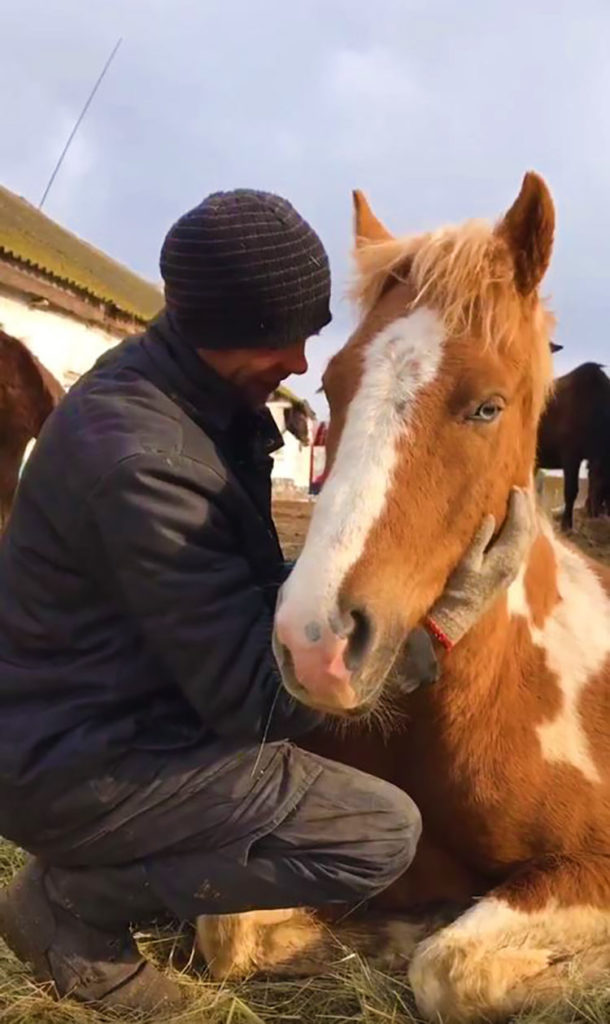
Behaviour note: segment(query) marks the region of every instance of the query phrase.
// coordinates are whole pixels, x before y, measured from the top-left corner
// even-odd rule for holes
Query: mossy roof
[[[96,248],[61,226],[22,198],[0,185],[0,255],[5,254],[37,270],[68,287],[72,287],[94,299],[108,303],[124,313],[143,321],[149,320],[158,313],[163,304],[163,296],[161,290]]]

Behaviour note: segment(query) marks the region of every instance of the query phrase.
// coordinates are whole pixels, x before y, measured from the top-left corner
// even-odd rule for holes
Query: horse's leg
[[[229,976],[245,976],[263,969],[277,969],[285,962],[304,955],[307,949],[318,945],[322,934],[322,927],[312,916],[303,911],[288,909],[244,912],[239,914],[213,915],[200,916],[197,921],[197,943],[212,976],[218,980]]]
[[[381,969],[404,969],[416,945],[425,937],[456,918],[471,902],[471,893],[484,891],[488,884],[434,842],[424,831],[411,866],[398,880],[371,901],[370,909],[358,916],[346,914],[346,908],[339,908],[331,913],[328,908],[317,914],[300,910],[256,911],[239,914],[200,917],[197,923],[198,945],[214,977],[245,975],[258,971],[274,974],[306,975],[324,973],[346,955],[346,949],[355,951]],[[411,912],[416,906],[439,908],[435,911]]]
[[[349,917],[333,922],[324,920],[312,912],[303,910],[255,911],[238,914],[200,917],[197,922],[197,941],[211,974],[216,979],[242,977],[254,974],[295,977],[327,974],[353,953],[364,958],[372,965],[384,970],[404,970],[417,944],[456,915],[449,909],[424,917],[412,917],[372,913],[355,920]]]
[[[564,474],[564,509],[561,524],[561,528],[565,533],[573,529],[573,510],[578,495],[579,483],[580,460],[575,458],[569,458],[564,464],[563,470]]]
[[[555,854],[525,869],[489,894],[450,925],[423,942],[415,952],[409,973],[419,1011],[432,1020],[442,1019],[445,1024],[501,1020],[527,1006],[542,1006],[577,996],[585,982],[589,985],[610,974],[610,860],[603,856],[563,857]]]
[[[602,480],[601,473],[596,464],[590,460],[588,467],[588,493],[585,512],[588,518],[598,518],[602,513]]]

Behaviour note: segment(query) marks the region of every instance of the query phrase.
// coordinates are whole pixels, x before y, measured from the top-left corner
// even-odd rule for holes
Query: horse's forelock
[[[355,252],[356,272],[350,294],[365,314],[374,307],[390,281],[409,281],[414,297],[411,304],[432,301],[443,320],[448,336],[458,336],[475,331],[485,344],[498,346],[509,343],[517,336],[525,307],[515,285],[513,260],[505,241],[487,221],[471,220],[460,226],[448,226],[431,233],[394,239],[361,247]]]

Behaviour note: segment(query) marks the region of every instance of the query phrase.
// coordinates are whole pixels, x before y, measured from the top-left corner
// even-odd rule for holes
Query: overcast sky
[[[311,346],[311,371],[296,387],[311,400],[328,355],[346,339],[352,320],[344,295],[351,238],[351,188],[364,187],[381,219],[401,234],[472,216],[497,217],[515,198],[524,172],[531,167],[545,176],[556,200],[558,227],[554,258],[546,288],[559,319],[558,338],[565,348],[555,362],[559,373],[587,359],[610,361],[610,0],[245,0],[29,0],[0,0],[1,63],[0,67],[0,181],[36,204],[76,116],[118,36],[124,36],[122,47],[87,116],[44,208],[49,215],[150,279],[158,280],[158,252],[170,223],[212,190],[253,186],[285,194],[318,230],[330,253],[334,279],[333,324]]]

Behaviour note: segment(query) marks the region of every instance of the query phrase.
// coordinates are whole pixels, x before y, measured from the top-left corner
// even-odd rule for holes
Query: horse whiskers
[[[386,741],[396,730],[398,725],[406,720],[406,716],[404,710],[391,694],[384,690],[381,695],[364,718],[367,725],[371,729],[376,728]]]
[[[385,741],[391,734],[395,732],[398,724],[407,719],[403,708],[393,695],[384,689],[374,703],[358,716],[346,716],[329,714],[325,716],[323,724],[325,729],[334,733],[339,737],[358,731],[378,732]]]
[[[384,680],[379,695],[363,719],[371,728],[376,726],[386,740],[395,731],[398,724],[404,722],[407,718],[398,689],[398,684],[402,681],[397,667],[400,655],[400,648],[393,648],[391,652],[391,659],[389,667],[386,671]]]

